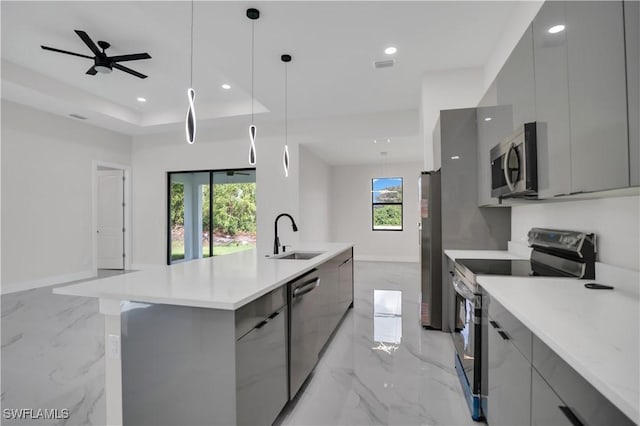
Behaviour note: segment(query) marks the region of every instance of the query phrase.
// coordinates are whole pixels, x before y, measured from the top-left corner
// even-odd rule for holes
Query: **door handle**
[[[504,339],[502,340],[510,340],[509,336],[503,331],[501,330],[497,330],[498,334]]]
[[[565,416],[571,423],[574,426],[584,426],[582,422],[580,420],[573,412],[568,406],[558,406],[558,407]]]
[[[505,180],[510,191],[514,191],[515,190],[515,186],[513,182],[511,180],[509,170],[509,165],[508,165],[510,153],[516,148],[512,144],[506,153],[503,160],[503,171],[505,179]]]
[[[295,298],[303,295],[312,291],[319,286],[320,281],[319,277],[314,280],[307,283],[299,287],[295,288],[292,294],[292,298]]]

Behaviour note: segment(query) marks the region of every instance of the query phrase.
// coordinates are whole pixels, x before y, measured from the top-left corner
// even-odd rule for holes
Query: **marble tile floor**
[[[453,347],[449,334],[423,330],[419,323],[419,296],[418,265],[407,263],[355,262],[355,308],[350,310],[325,351],[313,374],[293,404],[288,405],[276,423],[282,425],[473,425],[453,365]],[[105,424],[103,322],[95,299],[53,295],[49,287],[2,296],[2,379],[1,398],[2,408],[68,408],[71,414],[67,420],[18,422],[1,419],[2,425],[27,424],[101,425]]]

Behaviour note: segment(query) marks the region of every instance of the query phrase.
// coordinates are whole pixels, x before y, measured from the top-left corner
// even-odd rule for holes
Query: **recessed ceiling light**
[[[137,101],[142,103],[146,102],[146,98],[143,97],[139,97],[138,96]]]
[[[226,90],[228,90],[232,87],[228,84],[222,84],[221,87]]]
[[[552,34],[558,33],[564,30],[565,28],[565,26],[561,24],[559,25],[555,25],[548,29],[548,32]]]
[[[483,120],[487,121],[491,121],[492,119],[492,117],[487,117]]]
[[[452,160],[456,160],[460,158],[458,155],[453,156],[451,158]]]
[[[397,52],[397,48],[392,46],[391,46],[389,47],[388,47],[384,50],[385,54],[390,55],[395,54]]]

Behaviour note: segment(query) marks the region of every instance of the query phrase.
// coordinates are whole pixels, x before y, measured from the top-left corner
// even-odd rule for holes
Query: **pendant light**
[[[289,166],[290,162],[288,146],[288,88],[287,69],[287,65],[292,59],[291,55],[285,54],[281,55],[281,61],[285,63],[285,143],[283,157],[283,162],[285,177],[288,177],[289,173]]]
[[[185,125],[186,139],[189,144],[193,144],[195,142],[196,128],[196,118],[194,105],[195,93],[193,86],[193,25],[194,19],[193,6],[193,0],[191,2],[191,42],[190,65],[190,86],[187,91],[189,107],[187,113]]]
[[[255,142],[257,129],[254,123],[254,50],[254,45],[255,41],[254,32],[254,23],[260,16],[259,10],[254,8],[248,8],[245,15],[251,20],[251,124],[249,128],[250,147],[249,154],[249,165],[256,165],[256,151]]]

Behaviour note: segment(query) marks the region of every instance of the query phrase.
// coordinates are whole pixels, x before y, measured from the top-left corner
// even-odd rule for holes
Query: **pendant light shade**
[[[187,91],[189,107],[187,113],[185,126],[187,143],[192,144],[195,142],[196,126],[196,119],[194,106],[195,92],[191,87]]]
[[[255,146],[256,130],[257,130],[255,125],[251,124],[249,128],[250,147],[249,156],[249,164],[251,165],[255,165],[256,163],[256,151]]]
[[[287,65],[292,59],[291,55],[287,54],[280,55],[282,61],[285,65],[285,143],[283,155],[283,162],[285,177],[289,176],[290,157],[288,147],[288,88],[287,69]]]
[[[247,18],[251,20],[251,124],[249,127],[249,137],[250,141],[249,154],[249,164],[253,166],[257,163],[256,154],[256,147],[255,145],[257,129],[254,123],[254,50],[254,45],[255,41],[254,32],[254,23],[260,16],[259,10],[254,8],[249,8],[246,12]]]
[[[194,102],[195,98],[195,92],[193,88],[193,17],[193,0],[191,2],[191,34],[190,41],[191,45],[190,54],[190,87],[187,91],[188,99],[188,109],[185,122],[186,139],[189,144],[194,144],[196,132],[196,118]]]

